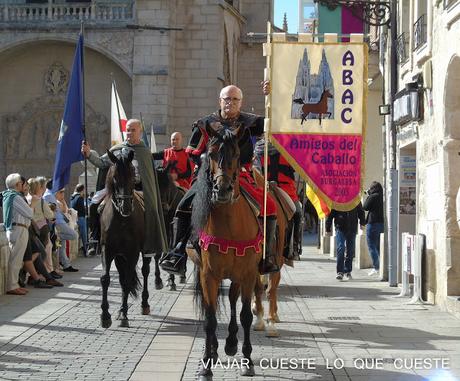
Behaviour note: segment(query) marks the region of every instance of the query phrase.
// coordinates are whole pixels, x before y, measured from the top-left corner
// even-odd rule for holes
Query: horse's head
[[[132,163],[134,155],[134,151],[131,150],[127,156],[122,156],[118,158],[110,151],[107,152],[109,158],[113,164],[109,172],[107,179],[107,187],[112,197],[111,197],[114,207],[122,217],[129,217],[132,213],[134,209],[133,202],[133,195],[135,183],[135,172]]]
[[[212,185],[211,201],[214,203],[228,203],[234,200],[235,183],[239,174],[240,162],[240,152],[238,142],[244,132],[244,126],[240,126],[233,130],[219,126],[216,130],[207,123],[206,128],[209,138],[208,152],[209,168]]]
[[[333,96],[329,90],[330,89],[325,89],[323,92],[322,97],[333,98]]]

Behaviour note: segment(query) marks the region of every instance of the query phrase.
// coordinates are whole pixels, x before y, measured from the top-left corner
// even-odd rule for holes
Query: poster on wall
[[[296,170],[308,183],[317,195],[333,208],[339,210],[349,210],[360,202],[363,177],[364,137],[367,117],[366,108],[367,86],[367,45],[361,42],[333,43],[302,43],[273,39],[270,48],[270,79],[272,89],[269,102],[269,136],[271,141]]]
[[[416,157],[413,155],[405,155],[400,157],[400,177],[399,181],[400,189],[400,203],[399,209],[400,214],[404,214],[409,215],[416,214]]]

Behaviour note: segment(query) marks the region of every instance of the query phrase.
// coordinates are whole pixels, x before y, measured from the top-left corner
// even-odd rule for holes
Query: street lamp
[[[362,20],[366,25],[379,26],[388,26],[391,32],[390,67],[390,89],[389,93],[390,97],[387,101],[391,105],[387,108],[383,107],[379,107],[380,115],[387,115],[387,123],[389,126],[386,131],[389,143],[389,161],[390,165],[386,174],[386,178],[390,185],[390,191],[386,193],[387,219],[388,253],[388,277],[389,285],[393,287],[397,287],[397,268],[398,246],[398,218],[399,210],[397,193],[398,191],[398,172],[396,168],[396,126],[393,115],[389,116],[394,112],[394,106],[393,104],[397,90],[397,53],[396,49],[397,31],[397,0],[381,1],[345,0],[314,0],[315,2],[325,6],[332,10],[339,6],[345,7],[351,10],[354,15]]]

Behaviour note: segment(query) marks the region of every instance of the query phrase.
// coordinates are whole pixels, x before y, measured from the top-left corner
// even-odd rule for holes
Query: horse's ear
[[[111,162],[115,164],[118,160],[116,156],[109,150],[106,151],[109,158]]]
[[[205,123],[205,128],[207,133],[210,138],[218,136],[218,134],[216,130],[212,127],[210,122],[207,120]]]
[[[128,162],[132,162],[132,161],[134,157],[134,150],[130,150],[128,154],[127,159]]]
[[[239,140],[243,137],[245,131],[245,127],[242,125],[241,124],[238,128],[233,131],[233,133],[236,139]]]

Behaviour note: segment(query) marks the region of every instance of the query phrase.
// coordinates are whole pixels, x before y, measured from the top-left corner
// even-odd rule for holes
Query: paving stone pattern
[[[283,268],[279,297],[279,315],[282,321],[278,326],[280,338],[268,338],[261,332],[251,332],[256,376],[251,380],[386,380],[460,380],[460,319],[429,305],[407,305],[408,299],[394,298],[400,290],[367,275],[367,270],[355,270],[353,280],[346,282],[335,281],[334,259],[318,254],[314,247],[305,247],[302,262],[295,262],[295,268]],[[113,273],[109,301],[114,325],[108,330],[99,327],[100,303],[100,258],[81,258],[76,263],[82,271],[64,276],[66,288],[47,290],[31,290],[26,297],[0,296],[0,380],[101,380],[160,381],[196,380],[204,347],[204,332],[195,312],[193,300],[193,275],[189,276],[187,284],[178,286],[178,291],[154,290],[152,276],[150,289],[151,316],[140,316],[140,300],[130,300],[130,328],[119,328],[115,318],[120,299],[117,275]],[[226,299],[218,320],[219,358],[225,366],[230,359],[223,353],[229,318],[229,307]],[[237,365],[229,369],[214,368],[214,380],[242,380]],[[433,365],[436,358],[448,361],[448,368],[426,369],[428,365],[416,366],[415,361],[430,361]],[[236,360],[241,360],[242,327],[237,334],[240,341]],[[282,360],[295,361],[297,366],[286,364],[282,370],[279,365]],[[396,369],[402,361],[408,361],[406,369]],[[265,370],[269,360],[272,366]]]

